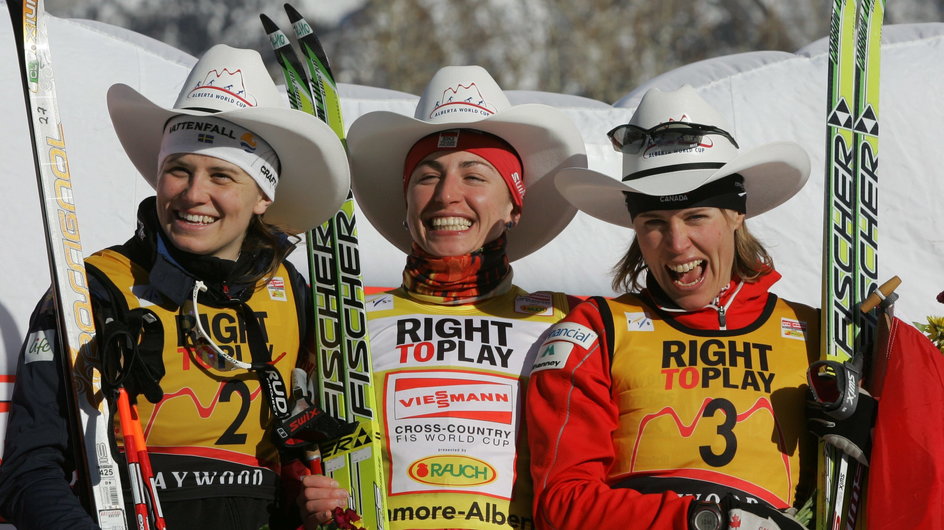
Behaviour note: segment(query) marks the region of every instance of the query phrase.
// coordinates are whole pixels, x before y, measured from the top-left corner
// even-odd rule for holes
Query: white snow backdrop
[[[591,168],[617,176],[620,170],[620,156],[611,149],[604,132],[628,120],[646,88],[672,89],[688,83],[727,117],[743,150],[775,140],[799,141],[811,154],[813,174],[802,192],[779,208],[748,222],[753,232],[766,244],[784,278],[774,290],[787,298],[819,306],[820,287],[826,59],[827,43],[822,39],[794,53],[751,52],[694,63],[659,76],[612,104],[575,96],[531,91],[507,91],[513,103],[540,102],[560,108],[576,121],[585,139]],[[944,179],[938,149],[944,116],[944,23],[887,26],[883,34],[880,166],[880,280],[897,274],[903,279],[897,311],[908,319],[923,320],[925,315],[944,313],[934,296],[944,288],[944,235],[939,204],[944,194]],[[137,202],[153,193],[123,153],[106,112],[105,92],[112,83],[125,82],[158,103],[171,106],[195,58],[155,40],[103,23],[48,17],[48,23],[59,101],[85,253],[127,240],[134,228]],[[4,94],[0,173],[2,268],[0,279],[0,434],[4,429],[17,355],[33,307],[50,282],[24,105],[10,27],[0,22],[0,93]],[[579,295],[612,295],[609,270],[626,249],[631,232],[579,213],[565,231],[548,246],[514,264],[516,283],[527,289],[551,289]],[[403,255],[380,237],[361,214],[359,230],[366,284],[373,286],[399,286]],[[383,109],[412,115],[418,96],[379,88],[341,84],[343,111],[348,125],[365,112]],[[307,270],[303,247],[292,255],[300,270]],[[266,61],[273,60],[267,50],[261,50]]]

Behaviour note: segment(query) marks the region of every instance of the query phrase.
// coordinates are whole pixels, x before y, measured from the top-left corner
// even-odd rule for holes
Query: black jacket
[[[47,292],[32,314],[28,336],[20,351],[0,474],[0,513],[20,529],[76,529],[97,528],[68,485],[75,467],[74,454],[70,438],[61,355],[56,337],[56,310],[51,293]],[[189,297],[197,277],[210,287],[206,296],[224,303],[228,299],[248,298],[254,286],[230,281],[257,267],[264,267],[272,255],[265,252],[243,252],[237,262],[186,254],[165,243],[155,215],[155,200],[152,196],[139,205],[137,232],[127,242],[112,248],[150,271],[151,286],[180,306]],[[255,500],[222,499],[198,499],[175,506],[163,503],[167,520],[182,519],[184,528],[217,527],[257,529],[261,524],[271,523],[268,512],[275,509]],[[311,331],[311,298],[305,280],[289,262],[285,261],[297,301],[297,314],[303,338]],[[97,332],[101,333],[101,322],[115,311],[107,289],[94,275],[88,275]],[[123,484],[127,487],[128,479],[124,476]]]

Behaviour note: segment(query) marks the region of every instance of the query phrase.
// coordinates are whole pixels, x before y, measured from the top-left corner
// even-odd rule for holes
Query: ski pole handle
[[[891,296],[901,283],[901,279],[896,275],[884,283],[871,293],[860,305],[860,309],[863,313],[867,313],[879,305],[882,301]]]
[[[320,449],[316,447],[314,450],[306,451],[305,456],[307,463],[308,470],[314,475],[324,475],[324,471]]]

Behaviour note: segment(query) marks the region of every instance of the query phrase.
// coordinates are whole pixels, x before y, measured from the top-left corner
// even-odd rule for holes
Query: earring
[[[408,231],[409,229],[406,219],[402,221],[402,229]]]
[[[512,221],[509,221],[505,223],[505,226],[506,230],[510,230],[513,229],[516,225],[516,223]]]

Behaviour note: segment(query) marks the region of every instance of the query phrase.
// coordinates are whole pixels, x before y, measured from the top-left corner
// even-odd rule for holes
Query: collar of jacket
[[[725,292],[721,293],[719,299],[699,309],[692,311],[684,311],[671,299],[651,277],[647,277],[647,286],[641,294],[657,307],[684,326],[695,329],[719,329],[719,307],[726,307],[726,328],[732,330],[740,329],[754,322],[763,312],[767,302],[770,287],[782,277],[776,270],[772,270],[752,282],[745,282],[739,291],[736,286],[741,280],[737,278],[732,280]],[[729,306],[728,302],[730,295],[736,297]]]
[[[238,267],[264,266],[268,261],[269,252],[243,252],[238,261],[226,260],[210,256],[202,256],[180,251],[167,241],[156,217],[156,197],[148,197],[140,203],[137,214],[138,226],[134,237],[126,243],[132,254],[131,259],[149,269],[150,285],[179,307],[190,299],[197,279],[204,281],[209,290],[199,294],[199,302],[218,307],[235,305],[250,299],[255,286],[247,284],[232,284],[227,281]],[[283,238],[282,244],[291,245],[287,238]]]

